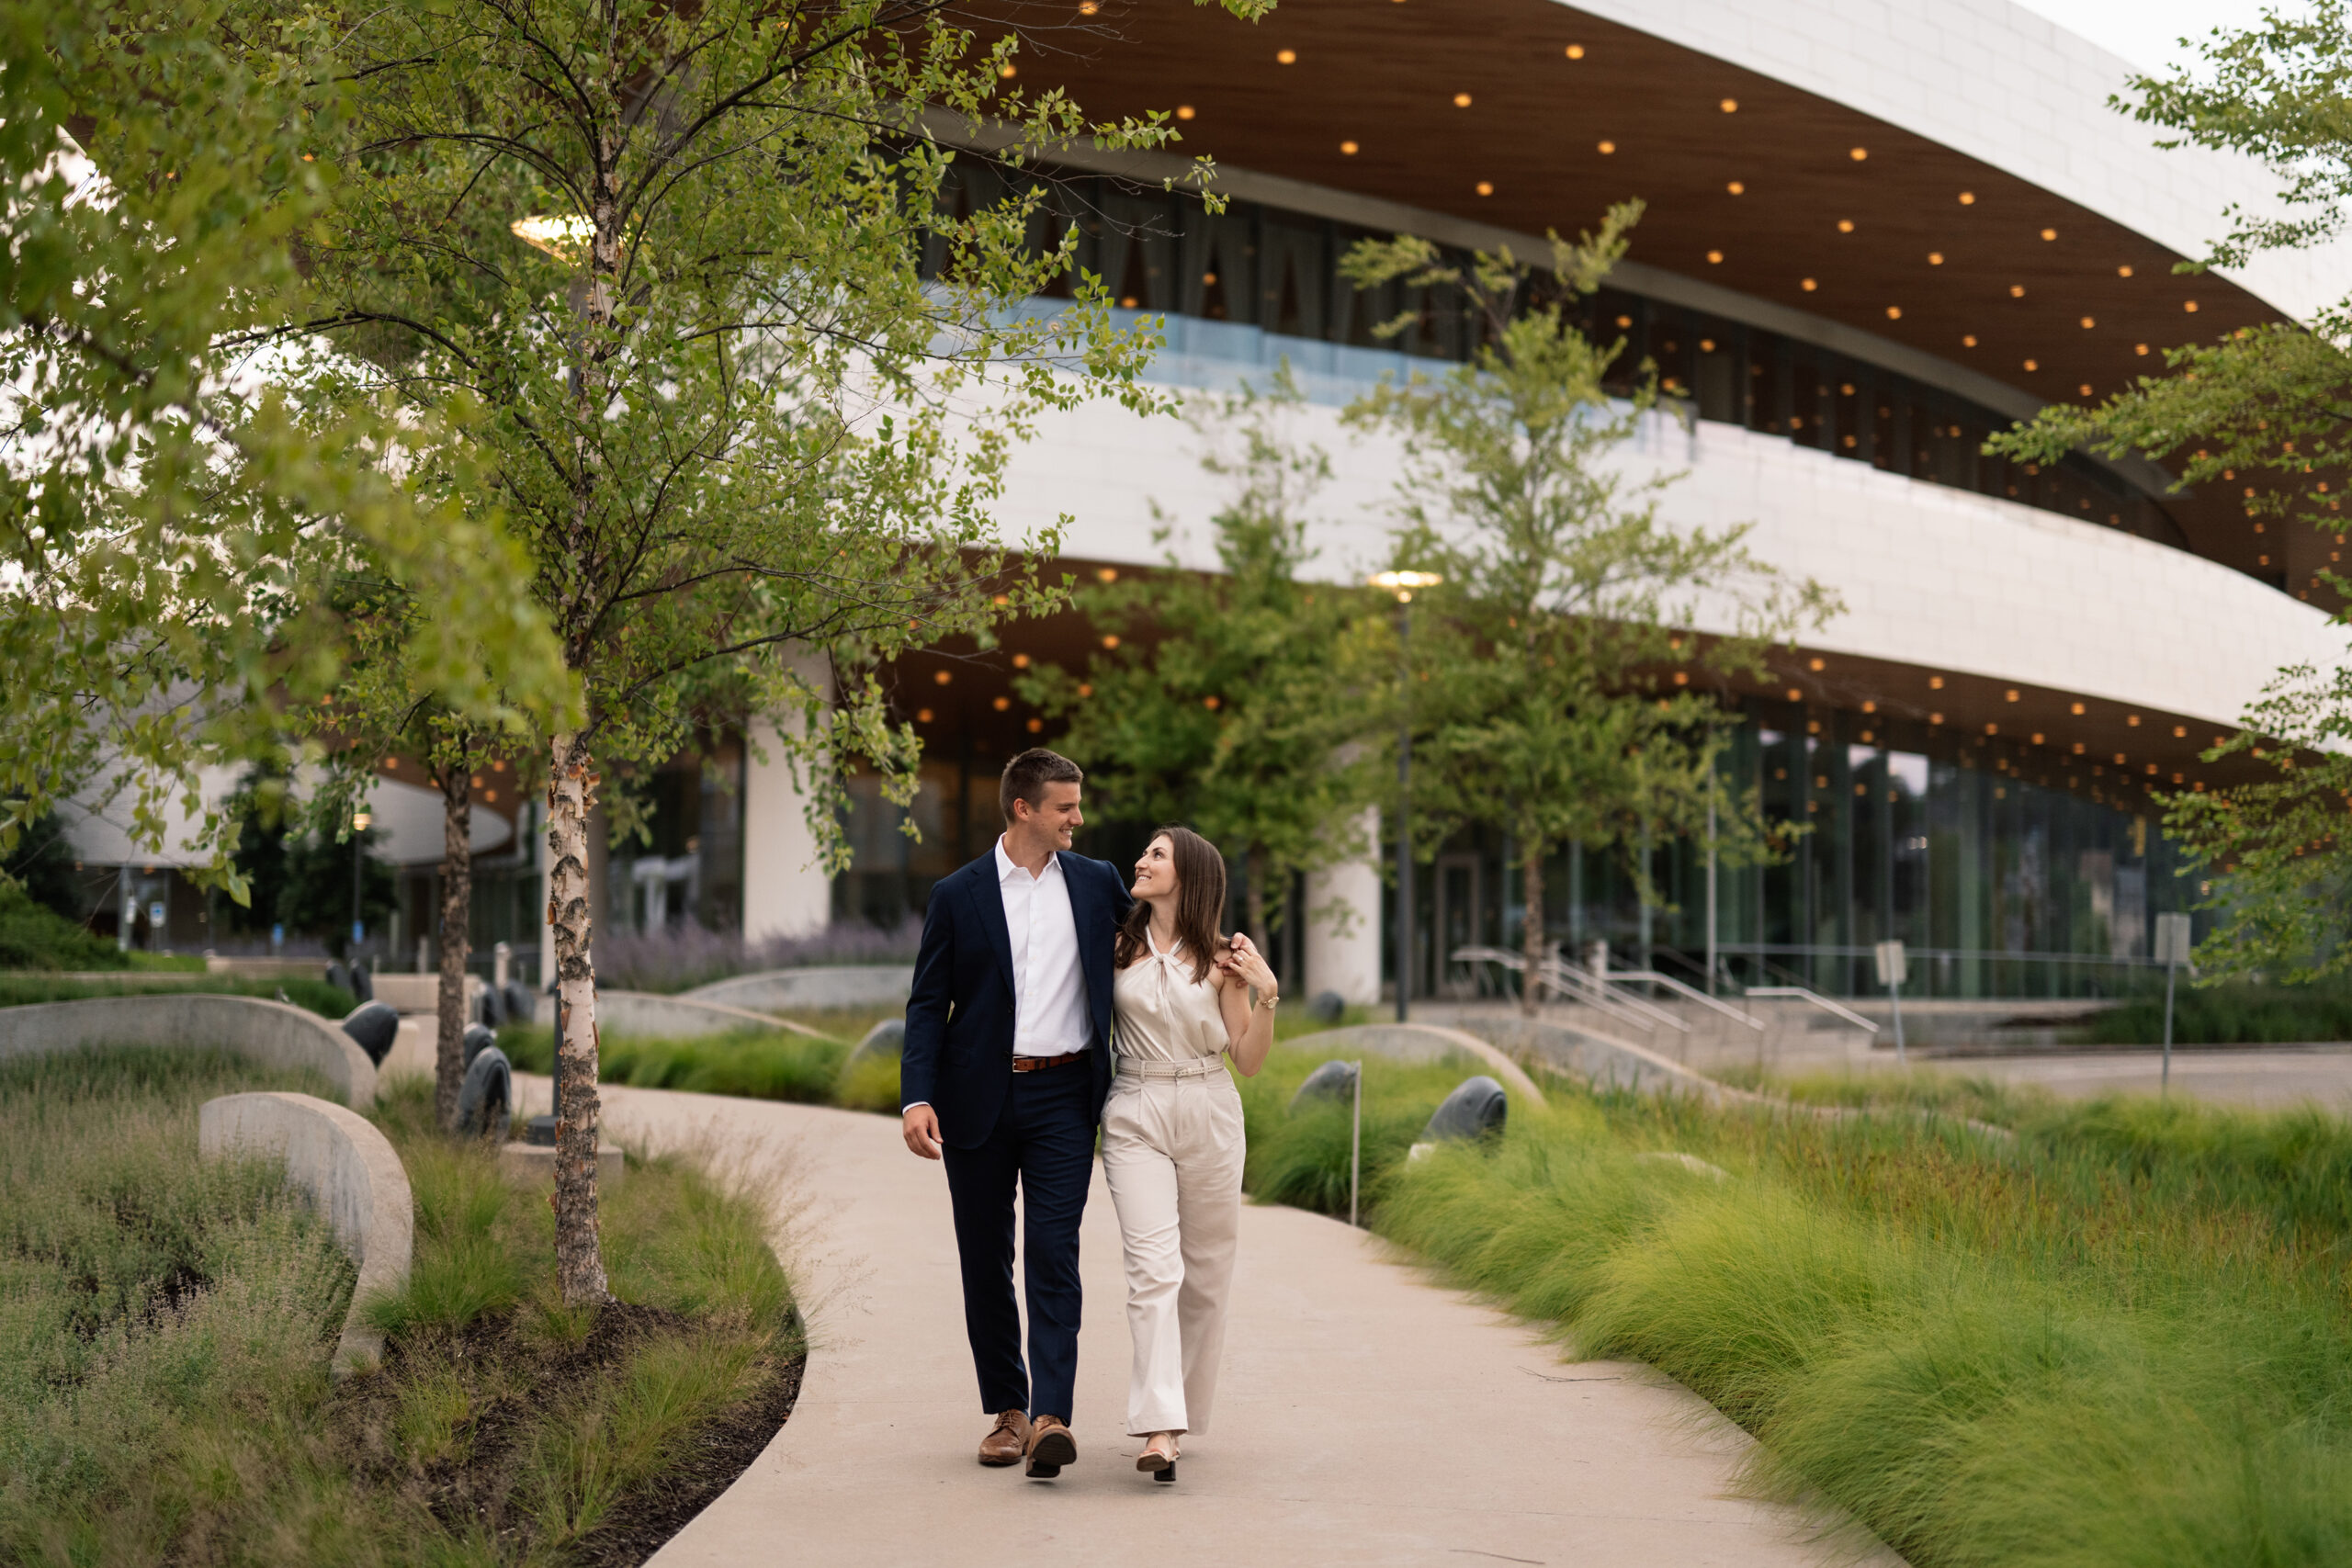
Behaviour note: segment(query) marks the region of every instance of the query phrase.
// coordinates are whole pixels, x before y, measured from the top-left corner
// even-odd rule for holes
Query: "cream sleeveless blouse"
[[[1146,953],[1114,975],[1114,992],[1116,1055],[1141,1060],[1184,1062],[1220,1055],[1227,1045],[1216,988],[1207,976],[1196,983],[1181,942],[1168,953],[1159,952],[1146,931]]]

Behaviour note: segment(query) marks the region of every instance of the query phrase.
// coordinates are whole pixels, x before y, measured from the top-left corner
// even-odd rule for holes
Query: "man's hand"
[[[910,1151],[922,1157],[934,1160],[942,1158],[938,1122],[933,1108],[927,1103],[910,1108],[903,1113],[902,1127],[904,1139]]]

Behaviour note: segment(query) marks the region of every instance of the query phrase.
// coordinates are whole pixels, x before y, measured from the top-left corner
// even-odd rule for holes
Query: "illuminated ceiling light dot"
[[[1355,155],[1359,151],[1359,144],[1352,141],[1343,141],[1340,145],[1340,149],[1344,155]]]
[[[2041,239],[2046,242],[2054,242],[2057,237],[2057,231],[2053,228],[2044,227],[2040,232]]]
[[[1179,105],[1174,112],[1178,120],[1188,121],[1194,118],[1196,111],[1193,106],[1188,105]]]
[[[1078,8],[1080,15],[1091,17],[1099,13],[1100,7],[1099,0],[1082,0]]]
[[[1885,313],[1890,320],[1899,320],[1902,315],[1902,309],[1898,306],[1888,306]]]
[[[1944,716],[1939,712],[1931,712],[1929,718],[1930,726],[1940,726],[1944,721]]]
[[[1011,705],[1010,699],[1005,696],[1000,695],[992,699],[991,707],[998,712],[1008,711]]]
[[[1818,287],[1817,280],[1810,277],[1801,279],[1801,287],[1803,290],[1809,292],[1815,291]]]
[[[1820,672],[1826,669],[1826,659],[1816,656],[1808,660],[1808,668],[1815,672]]]
[[[2012,298],[2022,298],[2026,292],[2023,285],[2011,285],[2008,291]]]
[[[1869,155],[1866,148],[1857,146],[1849,150],[1849,158],[1856,162],[1865,161]]]
[[[2142,356],[2147,356],[2151,352],[2150,345],[2144,343],[2135,344],[2135,354]]]
[[[1473,100],[1471,95],[1465,92],[1459,92],[1453,96],[1453,103],[1456,107],[1464,108],[1471,107]]]
[[[2086,331],[2095,328],[2095,318],[2086,315],[2080,319],[2080,324]]]
[[[1736,196],[1744,194],[1745,186],[1743,182],[1736,180],[1728,182],[1726,188],[1729,194]]]
[[[952,671],[942,670],[934,672],[933,679],[936,683],[943,686],[950,683],[953,678]]]
[[[1700,346],[1702,353],[1713,353],[1716,348],[1715,341],[1710,338],[1702,338],[1700,343]]]
[[[2183,309],[2186,312],[2194,313],[2199,310],[2198,302],[2192,299],[2184,301]]]
[[[1604,140],[1598,143],[1598,151],[1604,155],[1613,154],[1616,150],[1616,145],[1613,141]]]
[[[928,708],[918,709],[916,716],[918,723],[929,723],[933,721],[933,711]]]
[[[1963,334],[1962,342],[1964,347],[1973,348],[1978,345],[1978,338],[1973,334]]]
[[[2038,360],[2028,358],[2023,361],[2023,368],[2029,372],[2038,371]]]
[[[2118,267],[2118,276],[2128,278],[2133,276],[2133,268],[2129,265],[2122,265]]]
[[[1962,191],[1958,197],[1959,203],[1964,206],[1973,205],[1977,198],[1973,193],[1969,191]]]
[[[2020,692],[2017,689],[2007,689],[2004,694],[2005,700],[2013,704],[2020,701]]]
[[[1736,98],[1726,97],[1720,101],[1719,107],[1722,112],[1727,114],[1736,113],[1739,107]]]
[[[1628,315],[1621,315],[1616,318],[1616,324],[1621,330],[1629,329],[1632,325],[1632,318]]]
[[[1016,67],[1009,62],[1000,65],[999,73],[1001,78],[1009,80],[1014,78],[1017,73]]]
[[[1851,233],[1856,226],[1851,219],[1840,219],[1837,224],[1838,231],[1842,233]]]
[[[1711,250],[1706,253],[1706,259],[1712,265],[1720,265],[1724,259],[1724,254],[1719,250]]]
[[[1494,191],[1494,187],[1491,182],[1481,181],[1476,186],[1476,194],[1482,197],[1490,197]]]
[[[1295,62],[1297,56],[1294,50],[1283,49],[1277,52],[1276,57],[1277,62],[1283,65],[1289,65]]]
[[[1792,702],[1801,701],[1803,694],[1800,689],[1792,687],[1787,690],[1787,700]]]
[[[1945,258],[1941,252],[1929,252],[1927,260],[1930,265],[1942,265]]]
[[[2093,386],[2088,383],[2079,384],[2078,390],[2079,395],[2086,400],[2095,396]]]
[[[1566,57],[1570,60],[1581,60],[1585,55],[1585,51],[1582,45],[1573,43],[1566,46],[1565,52]]]
[[[1941,690],[1944,685],[1944,678],[1939,675],[1934,675],[1929,678],[1928,684],[1932,690]]]

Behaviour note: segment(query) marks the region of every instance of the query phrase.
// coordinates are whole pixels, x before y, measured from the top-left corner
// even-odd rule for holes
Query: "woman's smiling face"
[[[1165,834],[1154,838],[1136,864],[1136,875],[1131,893],[1138,900],[1173,897],[1179,891],[1171,843]]]

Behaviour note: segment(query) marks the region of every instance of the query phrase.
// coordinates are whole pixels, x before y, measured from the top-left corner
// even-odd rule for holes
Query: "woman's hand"
[[[1238,979],[1257,992],[1261,1000],[1272,998],[1278,991],[1279,981],[1246,934],[1237,933],[1228,939],[1227,953],[1218,964],[1228,976]]]

